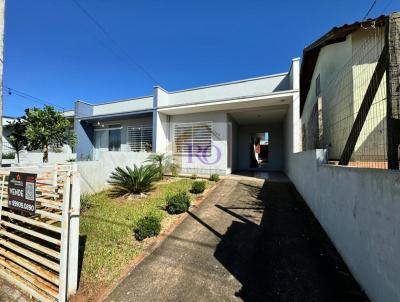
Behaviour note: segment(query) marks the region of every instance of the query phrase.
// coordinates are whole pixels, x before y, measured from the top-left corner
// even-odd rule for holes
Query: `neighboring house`
[[[76,152],[78,159],[98,159],[108,155],[114,157],[118,153],[126,157],[146,159],[148,152],[167,152],[173,154],[175,160],[180,166],[183,173],[209,174],[213,173],[228,174],[236,170],[245,170],[257,167],[264,170],[283,170],[285,151],[285,137],[292,136],[294,131],[285,136],[284,121],[294,101],[298,101],[299,58],[292,61],[291,72],[178,91],[169,92],[158,86],[154,88],[154,94],[150,96],[99,104],[90,104],[81,100],[75,103],[74,129],[78,137]],[[268,133],[268,155],[263,155],[269,159],[258,165],[261,160],[252,165],[252,160],[257,159],[255,140],[260,134],[264,137]]]
[[[302,117],[303,149],[327,148],[329,159],[339,161],[342,157],[345,149],[349,151],[354,150],[351,155],[351,162],[366,162],[381,163],[382,167],[386,167],[387,157],[387,90],[385,69],[390,65],[387,61],[383,67],[381,77],[371,80],[377,69],[377,65],[385,44],[385,27],[389,21],[388,16],[382,16],[378,18],[334,28],[309,46],[304,49],[300,78],[300,92]],[[368,99],[362,104],[365,98],[368,86],[374,93],[371,106],[367,105]],[[357,116],[366,113],[364,122],[356,123]],[[392,39],[396,44],[399,38],[399,33],[394,33]],[[354,141],[354,149],[349,138],[352,128]],[[397,14],[393,14],[391,20],[399,19]],[[355,131],[357,124],[361,131]],[[398,76],[390,81],[398,81]]]

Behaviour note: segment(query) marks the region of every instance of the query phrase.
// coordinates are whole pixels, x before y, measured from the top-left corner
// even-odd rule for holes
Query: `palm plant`
[[[112,173],[108,182],[112,187],[111,191],[113,195],[118,196],[124,196],[135,194],[139,194],[150,191],[153,187],[154,182],[159,179],[159,171],[157,167],[153,165],[139,166],[134,165],[133,169],[127,166],[125,169],[121,167],[117,167]]]
[[[154,165],[158,168],[160,172],[160,176],[163,177],[165,173],[170,172],[171,172],[178,169],[177,165],[173,163],[173,159],[171,155],[166,153],[154,153],[150,155],[149,155],[146,161],[147,162],[149,162]]]

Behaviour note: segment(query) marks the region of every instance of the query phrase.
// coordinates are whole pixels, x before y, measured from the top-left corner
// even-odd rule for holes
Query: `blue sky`
[[[289,71],[291,58],[301,57],[303,48],[333,27],[362,19],[373,1],[360,0],[308,1],[204,0],[200,1],[98,0],[76,0],[100,22],[119,45],[129,53],[129,59],[120,59],[124,56],[71,0],[6,0],[4,85],[18,90],[64,108],[72,108],[75,100],[79,99],[94,103],[151,94],[155,83],[132,62],[133,60],[145,68],[160,85],[169,91]],[[23,109],[39,104],[4,91],[4,111],[6,115],[22,115]],[[400,0],[378,0],[370,15],[378,17],[386,8],[386,13],[400,10]]]

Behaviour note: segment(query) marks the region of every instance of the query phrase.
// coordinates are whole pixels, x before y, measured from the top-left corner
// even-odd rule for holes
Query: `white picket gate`
[[[76,292],[78,278],[80,197],[79,178],[76,164],[69,165],[50,165],[4,168],[0,168],[0,277],[10,282],[32,297],[40,301],[66,301],[70,295]],[[11,171],[37,174],[36,189],[36,208],[35,215],[28,215],[8,207],[8,177]]]

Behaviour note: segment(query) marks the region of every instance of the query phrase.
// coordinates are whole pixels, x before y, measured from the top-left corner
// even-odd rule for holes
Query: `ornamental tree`
[[[76,141],[76,134],[69,132],[70,122],[63,117],[61,113],[57,111],[51,106],[45,105],[43,109],[39,108],[27,109],[25,111],[26,129],[25,134],[28,143],[27,146],[28,150],[36,150],[41,149],[43,153],[43,162],[47,163],[48,161],[49,146],[58,148],[65,144],[74,145]]]

